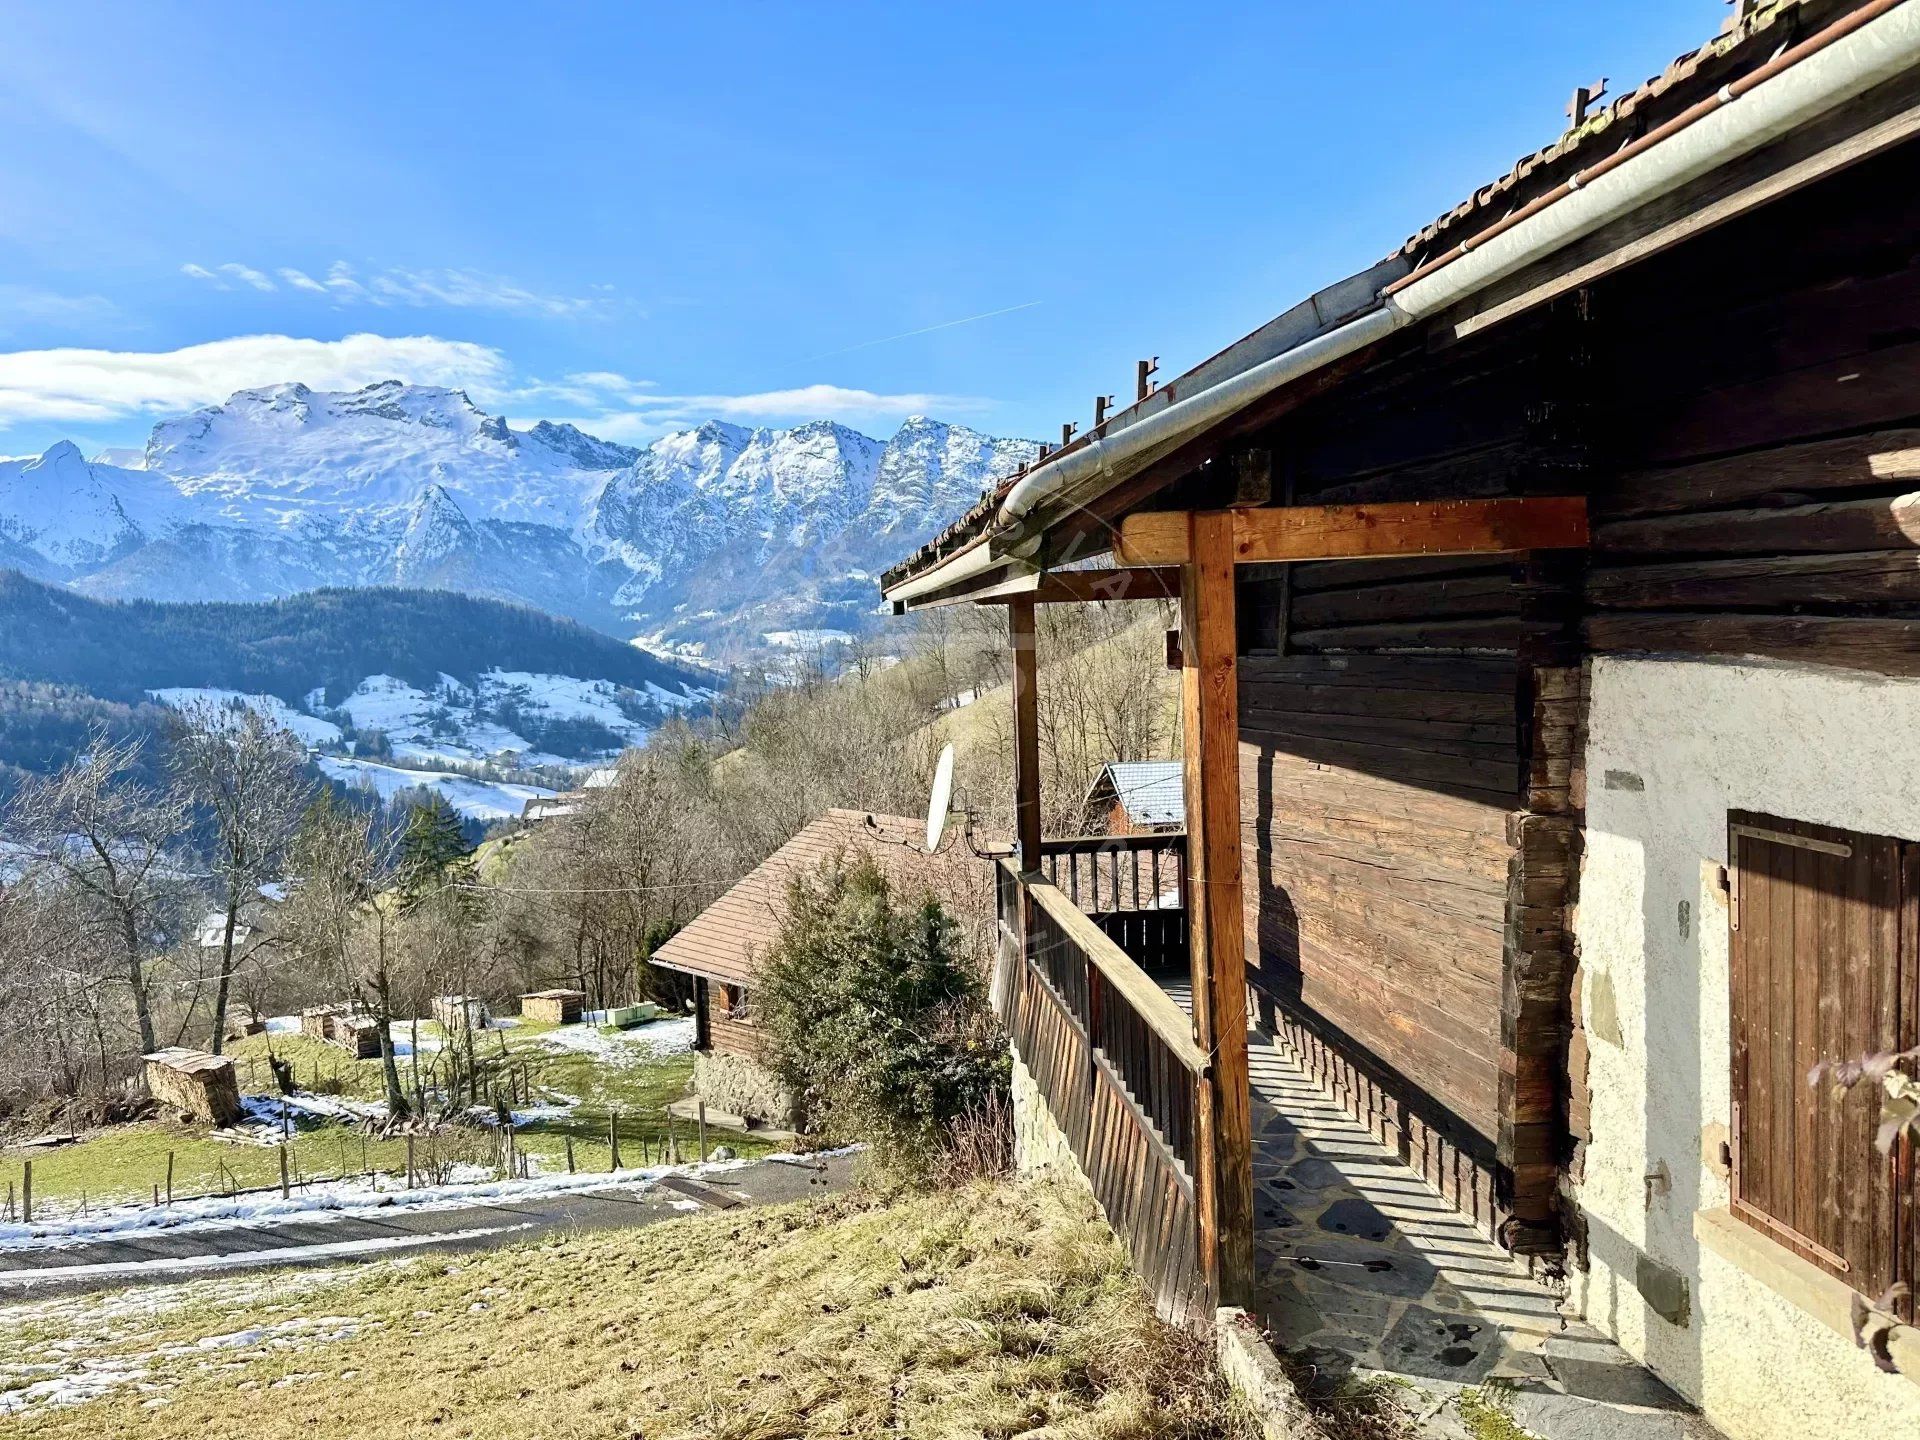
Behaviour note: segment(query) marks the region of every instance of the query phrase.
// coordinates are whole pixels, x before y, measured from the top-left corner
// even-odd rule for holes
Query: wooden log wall
[[[1902,675],[1920,675],[1920,251],[1920,191],[1910,182],[1920,151],[1913,144],[1834,177],[1597,289],[1593,301],[1606,343],[1604,392],[1619,463],[1593,494],[1593,562],[1586,587],[1586,638],[1594,652],[1683,652],[1809,662]]]
[[[1242,578],[1241,736],[1250,980],[1266,1018],[1327,1088],[1466,1214],[1519,1249],[1551,1252],[1559,1242],[1552,1215],[1564,1134],[1571,947],[1560,927],[1573,883],[1565,799],[1572,766],[1566,698],[1536,678],[1577,658],[1578,567],[1522,556],[1361,561],[1253,569]],[[1286,493],[1304,501],[1342,502],[1566,492],[1586,465],[1586,304],[1576,297],[1520,322],[1518,343],[1460,345],[1440,364],[1422,347],[1382,363],[1270,440],[1284,463]]]
[[[1502,994],[1508,879],[1513,850],[1506,830],[1518,783],[1515,658],[1420,655],[1243,656],[1241,675],[1243,854],[1249,983],[1269,1024],[1277,1023],[1303,1061],[1381,1139],[1415,1162],[1461,1208],[1490,1226],[1498,1222],[1496,1156],[1500,1135]]]
[[[702,1004],[705,1014],[705,1031],[710,1048],[715,1051],[757,1061],[762,1058],[765,1044],[764,1032],[746,1016],[731,1013],[727,1000],[729,988],[720,981],[710,979],[703,988]],[[737,996],[739,992],[736,987],[732,992]]]

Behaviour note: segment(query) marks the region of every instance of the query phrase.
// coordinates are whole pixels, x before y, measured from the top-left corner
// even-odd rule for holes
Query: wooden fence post
[[[618,1129],[618,1109],[609,1109],[608,1130],[610,1153],[610,1170],[616,1171],[621,1168]]]
[[[284,1142],[278,1149],[279,1179],[279,1187],[281,1198],[286,1199],[289,1195],[289,1166],[287,1150]]]
[[[167,1153],[165,1185],[165,1199],[168,1206],[172,1205],[173,1197],[173,1184],[175,1153],[169,1149]]]
[[[568,1175],[575,1174],[575,1158],[573,1140],[571,1134],[564,1136],[565,1161]]]
[[[416,1178],[415,1151],[415,1136],[410,1132],[406,1138],[406,1160],[407,1174],[406,1185],[409,1190],[415,1188]]]
[[[708,1152],[706,1118],[706,1108],[704,1099],[697,1099],[696,1104],[696,1110],[698,1133],[699,1156],[702,1164],[706,1163]]]
[[[22,1194],[22,1215],[23,1223],[32,1223],[32,1159],[25,1159],[23,1163]]]

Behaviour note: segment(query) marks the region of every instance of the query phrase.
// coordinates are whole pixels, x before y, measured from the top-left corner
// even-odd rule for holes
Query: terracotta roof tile
[[[797,876],[815,871],[832,854],[866,852],[895,883],[944,893],[954,867],[950,855],[928,856],[919,847],[924,844],[924,821],[836,808],[818,817],[724,894],[652,955],[653,964],[730,983],[750,983],[761,955],[775,942],[784,923],[788,888]]]

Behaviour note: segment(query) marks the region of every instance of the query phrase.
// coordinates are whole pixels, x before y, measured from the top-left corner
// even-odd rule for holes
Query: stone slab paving
[[[1525,1429],[1547,1440],[1701,1440],[1718,1435],[1683,1400],[1600,1332],[1561,1311],[1558,1296],[1489,1240],[1392,1152],[1380,1144],[1304,1071],[1282,1043],[1254,1030],[1249,1037],[1259,1311],[1276,1347],[1313,1368],[1330,1387],[1350,1377],[1384,1376],[1421,1392],[1430,1433],[1470,1435],[1451,1400],[1466,1388],[1489,1395]],[[1190,1000],[1185,984],[1162,982],[1184,1007]]]

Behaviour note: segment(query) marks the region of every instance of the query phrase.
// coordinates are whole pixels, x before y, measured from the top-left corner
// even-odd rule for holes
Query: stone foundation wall
[[[1049,1175],[1065,1180],[1092,1193],[1063,1131],[1053,1116],[1036,1082],[1016,1051],[1012,1056],[1011,1093],[1014,1135],[1014,1157],[1016,1169],[1023,1176]]]
[[[696,1092],[713,1109],[782,1128],[793,1128],[799,1120],[799,1108],[794,1097],[773,1071],[745,1057],[716,1051],[695,1052],[693,1081]]]

